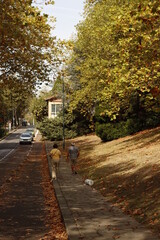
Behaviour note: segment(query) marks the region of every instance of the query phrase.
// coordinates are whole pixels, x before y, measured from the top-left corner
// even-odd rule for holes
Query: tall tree
[[[57,60],[56,53],[57,49],[55,37],[51,37],[51,27],[48,22],[48,16],[45,14],[41,14],[41,11],[36,7],[32,5],[32,0],[0,0],[0,57],[0,88],[1,90],[0,95],[3,95],[7,91],[11,93],[12,97],[12,106],[13,104],[17,112],[20,108],[22,112],[23,101],[25,98],[25,104],[27,98],[33,94],[37,84],[40,83],[49,81],[52,73],[57,67]],[[10,105],[10,96],[8,99],[8,105]],[[48,1],[48,3],[54,3],[54,1]]]
[[[0,52],[1,56],[0,63],[0,79],[1,87],[3,83],[4,84],[10,86],[10,84],[17,81],[28,86],[31,89],[33,89],[37,81],[46,81],[49,79],[49,75],[52,69],[52,65],[51,64],[53,60],[52,56],[55,49],[55,39],[50,36],[50,32],[51,28],[47,22],[48,16],[43,14],[36,8],[32,6],[32,1],[30,0],[25,1],[19,0],[11,1],[13,0],[6,0],[0,2],[0,45]]]
[[[85,19],[77,28],[78,32],[77,39],[74,44],[73,52],[70,64],[70,68],[74,69],[73,74],[70,79],[79,82],[78,89],[75,90],[72,96],[71,107],[73,109],[80,107],[82,112],[87,115],[93,113],[93,109],[96,103],[100,105],[102,110],[101,114],[114,119],[125,111],[130,108],[130,101],[134,93],[140,100],[144,108],[146,104],[151,107],[159,101],[158,97],[159,85],[159,67],[160,51],[158,46],[160,45],[159,30],[159,22],[160,18],[159,9],[159,0],[149,1],[118,1],[103,0],[101,1],[86,1],[86,6]]]

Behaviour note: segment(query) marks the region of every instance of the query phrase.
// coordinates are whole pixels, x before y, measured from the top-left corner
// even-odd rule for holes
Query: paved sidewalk
[[[131,217],[122,213],[118,208],[114,207],[109,203],[106,200],[99,192],[84,184],[80,175],[72,175],[70,165],[63,159],[60,164],[60,170],[58,174],[57,179],[53,182],[56,194],[69,238],[69,240],[111,240],[115,239],[126,240],[156,240],[160,239],[150,231],[143,226],[138,223]],[[46,149],[48,153],[51,149],[53,144],[49,142],[46,142]]]

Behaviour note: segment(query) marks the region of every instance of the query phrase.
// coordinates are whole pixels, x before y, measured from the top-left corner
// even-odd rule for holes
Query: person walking
[[[75,143],[71,143],[71,145],[68,149],[67,156],[67,160],[68,162],[70,159],[71,164],[71,169],[73,174],[77,174],[77,160],[79,155],[79,151],[78,147],[75,146]]]
[[[58,148],[58,146],[55,142],[53,145],[53,149],[51,150],[49,155],[51,158],[51,163],[52,177],[51,181],[53,181],[54,178],[55,180],[57,176],[57,172],[59,171],[59,165],[61,157],[61,152]]]

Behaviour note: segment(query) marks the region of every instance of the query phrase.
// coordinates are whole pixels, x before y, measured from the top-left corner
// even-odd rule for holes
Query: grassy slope
[[[98,189],[107,199],[119,207],[125,212],[135,217],[139,221],[147,225],[159,234],[160,230],[160,126],[158,128],[141,132],[132,136],[129,136],[105,143],[101,142],[100,138],[94,135],[85,136],[74,139],[74,141],[80,149],[79,166],[79,172],[83,175],[84,179],[87,178],[94,180],[94,188]]]

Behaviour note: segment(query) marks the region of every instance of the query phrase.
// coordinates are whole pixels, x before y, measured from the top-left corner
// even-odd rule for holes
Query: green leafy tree
[[[32,99],[29,109],[31,113],[32,113],[35,118],[36,121],[39,122],[43,121],[43,120],[48,114],[47,101],[46,103],[45,98],[47,96],[43,95],[40,95],[39,97],[35,98]]]

